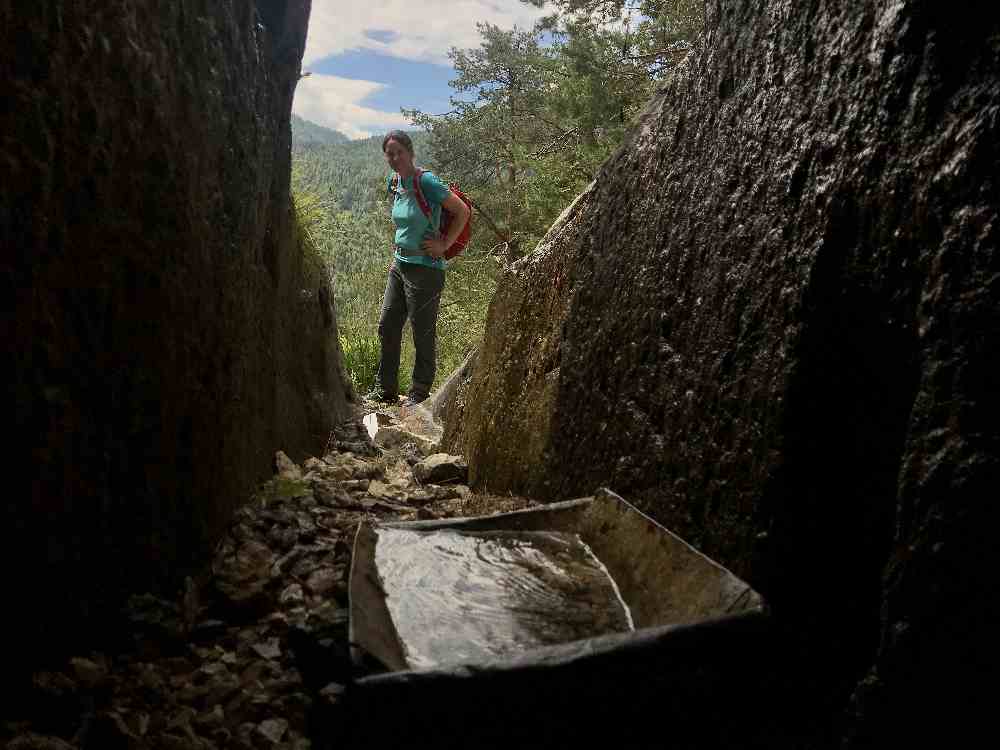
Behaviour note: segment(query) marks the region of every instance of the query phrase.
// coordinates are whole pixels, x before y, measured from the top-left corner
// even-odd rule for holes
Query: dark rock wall
[[[549,423],[560,381],[561,327],[568,310],[570,286],[567,277],[566,259],[578,249],[580,234],[576,229],[584,219],[577,207],[586,204],[586,195],[564,210],[537,251],[517,262],[503,277],[501,289],[494,296],[487,315],[486,336],[470,364],[471,375],[454,373],[460,380],[440,390],[451,390],[440,400],[436,394],[434,410],[444,421],[443,445],[457,447],[470,461],[470,481],[482,490],[512,490],[522,494],[547,495],[550,481]]]
[[[289,196],[291,103],[305,39],[310,0],[198,0],[110,2],[49,0],[27,3],[0,2],[0,280],[3,315],[4,407],[15,472],[0,522],[1,547],[16,563],[2,568],[5,605],[20,613],[16,626],[62,637],[79,616],[95,612],[125,587],[172,586],[204,553],[232,509],[269,470],[278,447],[295,456],[323,447],[332,422],[346,413],[345,387],[338,376],[335,321],[328,281],[306,268],[294,232]]]
[[[969,730],[950,710],[971,718],[983,704],[974,679],[996,674],[988,622],[996,622],[995,545],[988,539],[997,522],[1000,279],[997,165],[1000,107],[1000,29],[986,3],[722,1],[710,2],[706,38],[650,104],[630,137],[574,209],[574,221],[554,227],[533,256],[519,262],[498,288],[477,367],[446,430],[447,449],[466,453],[474,481],[489,487],[562,499],[610,486],[749,580],[770,599],[799,656],[801,694],[836,721],[858,681],[867,675],[853,702],[857,722],[847,730],[858,744],[891,744]]]

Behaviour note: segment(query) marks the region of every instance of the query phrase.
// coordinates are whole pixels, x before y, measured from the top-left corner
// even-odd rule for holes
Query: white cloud
[[[542,12],[517,0],[313,0],[309,30],[303,64],[305,70],[321,59],[352,50],[367,50],[400,58],[448,65],[447,52],[451,47],[466,48],[478,47],[481,41],[476,22],[489,22],[504,28],[530,28]],[[380,111],[361,104],[365,97],[385,86],[381,83],[314,74],[298,81],[293,111],[305,119],[336,129],[355,139],[396,127],[410,126],[399,112]]]
[[[489,22],[504,28],[519,27],[527,29],[543,14],[541,10],[514,0],[361,0],[313,0],[309,32],[304,58],[305,66],[328,56],[355,49],[366,49],[408,59],[444,64],[448,63],[447,52],[450,47],[467,48],[479,47],[480,39],[476,26],[476,22]],[[383,31],[396,32],[390,42],[382,42],[365,35],[365,31]]]
[[[372,130],[365,130],[364,126],[380,131],[408,125],[408,121],[398,112],[384,112],[359,104],[365,97],[385,86],[381,83],[343,78],[326,75],[313,74],[298,81],[293,106],[293,112],[303,118],[324,126],[335,129],[352,138],[361,138],[371,135]]]

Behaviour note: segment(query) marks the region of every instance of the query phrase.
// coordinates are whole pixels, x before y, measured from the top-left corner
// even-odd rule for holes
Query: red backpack
[[[469,219],[452,245],[446,249],[444,256],[445,260],[450,260],[460,255],[471,239],[472,200],[462,192],[455,183],[448,183],[449,189],[463,201],[470,209]],[[430,206],[422,193],[420,182],[423,171],[417,168],[414,178],[415,193],[419,206],[428,220],[432,222],[432,212]],[[442,236],[446,236],[451,223],[456,216],[442,205],[439,231]],[[398,183],[398,174],[394,174],[391,179],[391,186],[393,193]]]

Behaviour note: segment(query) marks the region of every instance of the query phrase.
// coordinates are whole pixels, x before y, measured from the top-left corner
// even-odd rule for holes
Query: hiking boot
[[[362,397],[368,401],[379,403],[392,405],[397,403],[398,399],[398,396],[388,396],[378,389],[374,389]]]
[[[408,395],[401,403],[400,405],[405,408],[413,407],[427,400],[427,396],[420,396]]]

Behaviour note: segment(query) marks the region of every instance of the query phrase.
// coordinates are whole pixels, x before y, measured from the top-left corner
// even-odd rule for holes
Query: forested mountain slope
[[[319,145],[347,143],[352,139],[338,131],[327,128],[293,114],[291,117],[292,139],[293,148],[306,145]]]
[[[381,148],[383,134],[363,139],[321,143],[307,140],[293,140],[293,177],[295,189],[313,194],[335,211],[350,211],[358,215],[379,210],[385,199],[385,180],[389,170],[385,163]],[[427,135],[421,132],[412,133],[418,164],[427,168]]]

